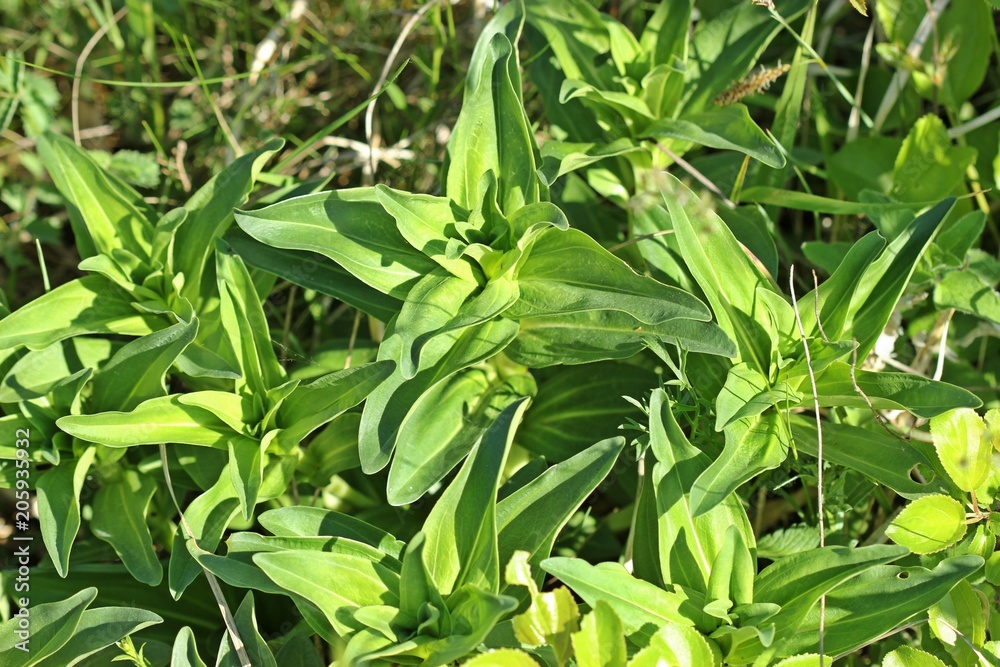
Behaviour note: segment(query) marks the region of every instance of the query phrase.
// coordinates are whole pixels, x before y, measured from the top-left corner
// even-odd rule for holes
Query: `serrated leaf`
[[[886,535],[896,543],[905,546],[914,552],[923,554],[938,552],[956,543],[966,533],[965,510],[961,503],[950,497],[942,495],[930,495],[916,499],[901,512],[886,530]]]
[[[939,458],[947,473],[959,488],[967,492],[973,492],[985,482],[991,470],[993,449],[984,420],[971,408],[951,410],[933,417],[930,421],[932,439]]]

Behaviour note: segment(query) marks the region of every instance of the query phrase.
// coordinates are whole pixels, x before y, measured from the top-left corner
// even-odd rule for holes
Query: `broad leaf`
[[[951,497],[942,495],[931,495],[918,498],[912,502],[897,516],[886,530],[886,535],[895,542],[904,546],[916,553],[932,553],[940,551],[957,542],[966,533],[965,510],[961,503]]]

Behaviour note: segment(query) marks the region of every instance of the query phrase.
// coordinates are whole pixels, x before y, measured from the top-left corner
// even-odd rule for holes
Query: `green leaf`
[[[201,572],[201,568],[188,550],[182,546],[190,538],[195,539],[202,548],[211,552],[216,549],[226,528],[239,512],[239,502],[227,469],[225,468],[214,485],[196,498],[184,510],[185,522],[177,527],[174,537],[176,547],[172,550],[168,572],[169,590],[174,599],[179,599],[184,590],[194,581]]]
[[[511,404],[500,413],[484,434],[455,478],[438,500],[425,522],[423,529],[427,537],[425,564],[429,574],[442,595],[446,595],[467,583],[495,592],[499,588],[500,570],[497,542],[496,491],[513,437],[527,404],[527,398]]]
[[[71,639],[53,654],[35,664],[39,667],[73,667],[92,655],[132,634],[150,626],[162,623],[163,619],[158,615],[140,608],[128,607],[101,607],[84,611]]]
[[[498,176],[498,202],[501,212],[510,215],[523,206],[539,201],[540,195],[536,169],[534,138],[522,103],[520,70],[517,51],[508,35],[498,32],[482,36],[470,64],[462,107],[448,144],[448,160],[445,191],[448,197],[467,210],[473,210],[480,202],[479,182],[482,175],[491,170]],[[511,27],[519,31],[519,24]]]
[[[721,660],[717,648],[714,652],[709,642],[700,632],[691,627],[674,623],[668,623],[653,635],[648,646],[635,655],[629,663],[629,667],[686,667],[690,665],[721,666]]]
[[[207,667],[199,655],[194,634],[189,626],[185,626],[178,633],[172,648],[170,667]]]
[[[221,299],[220,312],[221,329],[235,354],[242,376],[236,383],[237,393],[242,393],[244,387],[261,396],[284,381],[285,373],[276,356],[271,342],[269,326],[253,280],[240,258],[227,254],[220,243],[216,253],[216,274],[218,290]]]
[[[891,194],[896,200],[916,202],[942,199],[953,193],[964,181],[966,169],[974,163],[977,153],[974,148],[966,146],[952,146],[943,122],[937,115],[929,114],[918,119],[908,133],[899,152],[896,157]]]
[[[82,415],[62,417],[57,422],[58,427],[73,436],[91,442],[95,442],[111,447],[130,447],[143,444],[177,443],[215,447],[225,449],[229,440],[245,438],[232,430],[227,424],[207,410],[183,403],[181,398],[192,394],[166,396],[145,401],[129,412],[107,412],[90,415]]]
[[[797,405],[803,397],[793,390],[784,382],[771,385],[765,377],[745,363],[732,366],[728,374],[725,385],[716,399],[716,420],[715,431],[720,431],[738,420],[756,416],[773,406],[781,407]]]
[[[92,378],[91,404],[95,411],[110,410],[130,411],[145,400],[166,395],[164,376],[183,351],[196,337],[198,326],[197,317],[188,322],[181,322],[133,341],[122,347]]]
[[[255,606],[252,592],[248,592],[243,600],[234,616],[237,631],[252,665],[256,667],[279,667],[270,649],[258,630],[255,614]],[[226,633],[223,637],[218,656],[216,667],[242,667],[242,661],[237,654],[231,634]]]
[[[146,522],[146,513],[153,495],[157,488],[156,480],[140,475],[134,470],[125,470],[120,478],[103,484],[94,497],[90,527],[95,536],[111,544],[132,576],[140,582],[156,587],[162,579],[163,571],[154,549],[151,535]]]
[[[857,385],[868,398],[875,409],[904,409],[919,417],[931,418],[954,408],[977,408],[982,404],[981,400],[969,391],[957,386],[906,373],[888,372],[877,372],[858,370],[854,373]],[[851,379],[851,366],[844,362],[834,362],[817,378],[816,389],[821,407],[842,406],[865,408],[869,406],[864,397],[857,392]]]
[[[740,498],[728,493],[716,504],[699,515],[694,510],[694,484],[712,464],[708,456],[690,444],[677,423],[670,400],[661,388],[652,393],[649,405],[649,420],[650,446],[657,461],[650,479],[655,496],[657,523],[656,537],[660,574],[663,581],[681,585],[701,593],[707,592],[713,563],[721,550],[729,526],[737,526],[746,545],[753,550],[754,536]]]
[[[949,271],[934,287],[934,303],[939,309],[954,308],[1000,325],[1000,295],[978,275],[970,270]]]
[[[740,420],[725,429],[725,446],[721,455],[698,476],[691,488],[690,500],[693,516],[700,516],[721,502],[741,485],[761,472],[775,468],[785,460],[790,444],[790,435],[783,413],[773,410],[752,419]]]
[[[363,413],[359,436],[359,449],[363,472],[370,474],[379,470],[388,463],[401,431],[409,420],[411,409],[423,394],[437,383],[462,369],[489,358],[504,349],[518,331],[517,323],[504,318],[499,318],[479,326],[440,336],[432,340],[424,350],[426,368],[407,381],[398,370],[369,395]],[[379,359],[399,359],[401,352],[400,337],[390,336],[380,345]]]
[[[629,315],[618,311],[605,310],[583,312],[525,319],[521,319],[517,336],[503,352],[517,363],[534,368],[562,364],[579,364],[612,359],[626,359],[640,352],[650,340],[678,346],[687,351],[730,357],[736,354],[735,344],[716,323],[683,319],[673,320],[660,325],[645,325]]]
[[[606,601],[599,600],[589,614],[585,615],[580,625],[580,630],[572,635],[572,644],[578,667],[625,667],[627,658],[622,623],[613,609]]]
[[[267,439],[258,442],[251,440],[236,441],[231,439],[228,444],[230,480],[237,494],[244,519],[248,521],[252,518],[253,510],[257,503],[259,490],[262,483],[266,455],[261,451],[267,447]]]
[[[966,556],[944,559],[932,569],[889,565],[874,567],[830,591],[826,597],[826,618],[824,624],[824,647],[827,655],[843,655],[873,642],[922,615],[957,585],[967,585],[963,580],[981,568],[982,560],[977,556]],[[815,606],[795,635],[783,644],[780,655],[789,655],[818,647],[819,623],[819,609]]]
[[[757,314],[757,286],[766,284],[766,280],[719,216],[708,210],[700,209],[695,195],[675,178],[667,174],[663,195],[681,255],[712,308],[720,326],[735,341],[739,351],[737,362],[744,361],[757,371],[766,374],[770,366],[769,335],[765,326],[770,327],[770,320],[756,320],[755,315],[763,319],[763,313]]]
[[[329,553],[309,551],[282,551],[255,554],[252,559],[274,582],[285,590],[300,596],[316,605],[340,635],[350,630],[350,626],[346,625],[338,611],[342,609],[371,605],[398,605],[399,575],[386,567],[362,557],[337,553]]]
[[[934,492],[948,492],[947,486],[940,476],[926,483],[917,482],[910,477],[910,472],[918,465],[933,469],[931,462],[920,450],[886,433],[878,428],[867,429],[845,424],[838,424],[824,421],[823,425],[824,457],[829,462],[857,470],[879,483],[887,486],[906,498],[912,499]],[[790,419],[792,435],[797,449],[812,456],[817,456],[818,435],[815,420],[793,415]]]
[[[312,289],[326,295],[331,296],[382,321],[388,321],[399,312],[403,302],[369,286],[329,258],[314,252],[282,248],[264,244],[237,228],[231,228],[224,237],[225,241],[247,266],[270,272],[283,279],[307,289]]]
[[[94,601],[98,589],[90,587],[80,591],[67,599],[57,602],[32,605],[28,609],[30,628],[27,637],[20,625],[22,619],[16,616],[0,624],[0,653],[5,656],[5,667],[30,667],[38,664],[55,653],[70,641],[80,623],[85,610]]]
[[[542,562],[542,568],[568,585],[592,607],[600,600],[607,602],[618,615],[627,635],[640,645],[647,644],[658,628],[669,622],[692,626],[701,618],[701,609],[686,597],[676,592],[664,590],[644,581],[636,579],[617,563],[604,563],[594,566],[581,559],[571,558],[550,558]]]
[[[515,637],[523,644],[530,646],[538,646],[547,645],[552,647],[560,663],[564,662],[570,653],[571,637],[578,630],[579,610],[568,587],[561,586],[553,590],[540,593],[533,590],[531,606],[524,612],[514,617],[513,626]]]
[[[981,664],[977,650],[985,644],[987,626],[990,610],[985,597],[966,580],[958,581],[951,591],[928,609],[929,625],[932,632],[942,643],[958,664],[963,665]],[[978,568],[980,564],[977,558],[971,557]]]
[[[780,605],[781,609],[767,621],[775,626],[775,643],[769,649],[771,655],[783,646],[783,642],[793,639],[807,616],[821,597],[845,582],[872,568],[900,558],[908,553],[907,548],[888,545],[876,545],[854,548],[831,546],[812,550],[782,558],[766,568],[757,575],[754,586],[754,603],[770,603]]]
[[[514,319],[529,318],[596,310],[612,310],[624,312],[646,324],[659,324],[679,318],[707,321],[711,316],[704,304],[685,292],[638,275],[622,261],[616,258],[584,233],[571,229],[565,232],[549,231],[540,235],[526,261],[518,273],[519,300],[506,314]]]
[[[917,553],[932,553],[940,551],[956,543],[966,533],[965,510],[961,503],[954,499],[943,495],[929,495],[914,500],[897,516],[886,530],[886,535],[895,542],[904,546]]]
[[[453,276],[471,283],[480,283],[482,277],[469,261],[460,257],[452,259],[447,256],[448,241],[459,236],[457,226],[467,217],[467,213],[457,209],[456,205],[448,198],[402,192],[379,184],[375,189],[378,200],[386,211],[393,216],[400,234],[417,250],[433,260]]]
[[[68,573],[70,552],[80,526],[80,508],[79,499],[84,482],[96,455],[96,447],[88,447],[78,458],[63,460],[61,464],[39,475],[35,487],[38,505],[38,516],[44,544],[56,570],[61,577],[66,577]]]
[[[80,336],[61,341],[40,350],[30,351],[19,358],[9,370],[0,387],[0,403],[15,403],[44,396],[67,384],[70,378],[85,368],[97,368],[109,359],[115,351],[116,346],[112,341],[102,338],[89,338]]]
[[[277,420],[282,429],[275,438],[280,447],[291,447],[297,445],[307,436],[318,428],[331,421],[363,400],[382,383],[394,371],[394,363],[389,361],[378,361],[327,374],[307,384],[301,384],[282,402],[277,411]]]
[[[41,159],[56,186],[65,198],[75,239],[81,255],[85,258],[100,253],[108,255],[116,248],[125,248],[142,259],[148,261],[153,231],[150,211],[139,194],[123,182],[101,169],[87,153],[68,138],[49,133],[38,136],[37,145]]]
[[[338,512],[315,507],[299,506],[292,506],[266,511],[257,518],[262,526],[276,535],[308,537],[317,536],[343,537],[372,546],[395,558],[400,558],[403,545],[390,534],[372,525],[354,517]]]
[[[432,260],[410,246],[397,230],[394,218],[379,203],[374,188],[359,188],[320,193],[298,197],[254,211],[237,211],[236,222],[250,236],[261,242],[278,248],[316,252],[331,259],[372,288],[398,299],[403,299],[416,281],[437,266]]]
[[[202,278],[215,246],[215,242],[232,223],[233,210],[245,203],[257,177],[266,161],[283,147],[284,140],[274,138],[256,150],[237,158],[199,189],[185,204],[188,214],[186,220],[176,231],[174,243],[175,273],[183,273],[185,277],[182,295],[193,300],[200,295],[206,299]]]
[[[960,408],[939,414],[930,420],[931,435],[939,458],[947,473],[959,488],[967,492],[973,492],[985,482],[991,470],[993,449],[985,421],[971,408]]]
[[[64,284],[32,301],[0,321],[0,349],[25,346],[33,350],[39,350],[63,339],[82,334],[102,334],[113,333],[136,336],[146,335],[167,326],[167,320],[159,316],[139,313],[132,307],[132,297],[103,277],[94,275],[82,277]]]
[[[672,139],[718,149],[739,151],[773,168],[783,168],[786,161],[773,142],[751,118],[745,105],[734,104],[697,113],[683,115],[678,119],[665,118],[654,122],[644,130],[643,137],[655,140]]]
[[[528,552],[531,565],[539,565],[541,560],[548,557],[557,536],[573,514],[608,474],[625,445],[624,438],[616,437],[599,442],[547,470],[499,502],[496,507],[499,562],[507,563],[517,550]]]
[[[468,454],[496,416],[512,402],[534,392],[533,381],[529,375],[516,375],[505,380],[484,367],[475,367],[461,371],[435,384],[414,403],[400,431],[386,490],[388,503],[398,506],[413,502],[422,496]]]
[[[883,667],[947,667],[944,662],[929,653],[923,651],[918,649],[906,646],[903,646],[898,648],[886,655],[883,661]]]
[[[538,170],[539,176],[544,184],[550,186],[563,176],[606,159],[641,151],[641,147],[628,138],[623,137],[606,144],[600,143],[574,143],[551,140],[546,142],[541,149],[542,166]]]

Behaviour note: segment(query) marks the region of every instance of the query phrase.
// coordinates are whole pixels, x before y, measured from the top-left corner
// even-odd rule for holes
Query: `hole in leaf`
[[[897,574],[897,578],[903,580],[908,579],[909,577],[909,572],[907,571],[902,571]]]

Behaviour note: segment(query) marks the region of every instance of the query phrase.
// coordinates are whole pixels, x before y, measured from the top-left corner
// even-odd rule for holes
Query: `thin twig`
[[[658,141],[655,145],[679,166],[687,172],[722,200],[723,203],[730,209],[737,207],[717,186],[689,163]]]
[[[85,46],[77,60],[71,95],[71,111],[74,140],[77,145],[82,147],[82,141],[79,118],[79,105],[80,83],[84,65],[91,52],[100,40],[105,35],[112,25],[116,24],[129,10],[126,5],[113,15],[110,21],[100,26]]]
[[[853,339],[854,347],[852,353],[852,363],[850,367],[850,377],[854,391],[861,396],[869,408],[876,420],[887,434],[902,442],[907,442],[905,438],[896,433],[889,428],[887,421],[876,409],[868,396],[860,387],[856,379],[857,355],[859,345],[857,339]]]
[[[824,480],[823,472],[824,462],[823,436],[820,407],[817,386],[807,339],[796,299],[794,284],[794,264],[789,270],[789,285],[793,308],[798,328],[803,341],[804,350],[807,368],[813,395],[815,417],[817,428],[817,507],[820,548],[825,547],[824,504],[824,494],[823,490]],[[826,598],[824,594],[820,599],[819,642],[819,657],[820,667],[824,667],[824,642]]]
[[[253,667],[248,655],[244,644],[240,636],[233,617],[215,575],[206,569],[199,561],[222,615],[235,650],[240,661],[241,667]],[[197,541],[181,509],[173,488],[167,460],[165,444],[161,443],[159,447],[161,462],[167,486],[169,493],[178,512],[183,530],[197,546]],[[185,544],[182,548],[187,548]]]
[[[400,51],[405,40],[421,18],[433,6],[440,0],[429,0],[424,4],[409,19],[398,36],[386,60],[372,93],[374,98],[385,83],[394,62]],[[365,119],[365,134],[369,149],[369,170],[373,180],[377,165],[375,151],[378,141],[373,129],[376,102],[374,99],[366,110]]]

